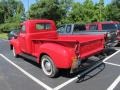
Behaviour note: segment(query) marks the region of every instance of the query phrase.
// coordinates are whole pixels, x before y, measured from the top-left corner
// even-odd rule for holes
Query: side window
[[[67,25],[66,29],[66,33],[70,33],[71,31],[71,25]]]
[[[81,25],[77,24],[74,26],[74,32],[76,32],[85,31],[86,29],[85,25]]]
[[[56,30],[60,33],[65,33],[65,25],[58,27],[58,30]]]
[[[36,26],[36,30],[50,30],[51,29],[51,25],[48,23],[37,23]]]
[[[109,24],[102,24],[102,29],[105,30],[110,30],[114,29],[117,30],[117,28],[116,24],[111,24],[113,23]]]
[[[25,29],[25,25],[22,25],[21,28],[21,32],[24,33],[25,33],[26,27]]]
[[[93,30],[98,30],[98,26],[96,25],[90,25],[90,28],[88,29]]]

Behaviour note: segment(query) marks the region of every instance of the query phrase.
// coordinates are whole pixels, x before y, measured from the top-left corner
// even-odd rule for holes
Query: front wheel
[[[55,66],[51,58],[47,55],[43,55],[41,59],[41,66],[43,71],[46,76],[51,77],[51,78],[56,76],[58,72],[58,70]]]

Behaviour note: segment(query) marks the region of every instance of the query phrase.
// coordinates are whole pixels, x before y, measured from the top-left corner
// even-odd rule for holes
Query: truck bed
[[[79,43],[80,45],[79,52],[81,60],[90,57],[88,56],[92,56],[96,54],[101,52],[104,48],[104,38],[105,37],[101,36],[102,35],[98,36],[92,36],[91,34],[91,37],[86,35],[80,35],[82,36],[77,35],[79,36],[74,35],[70,36],[72,35],[68,35],[62,36],[64,35],[59,35],[57,39],[33,39],[33,42],[35,46],[39,44],[38,43],[42,42],[46,42],[51,43],[51,42],[56,44],[60,44],[65,47],[68,48],[68,47],[75,48],[76,43]],[[36,47],[36,51],[37,49],[39,47]],[[102,37],[103,37],[102,39],[101,37]]]

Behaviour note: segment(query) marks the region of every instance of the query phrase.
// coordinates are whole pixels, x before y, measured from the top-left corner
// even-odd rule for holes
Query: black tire
[[[43,73],[47,76],[51,78],[56,77],[58,72],[58,70],[55,66],[51,58],[47,55],[43,55],[41,59],[41,65]]]
[[[17,55],[14,47],[12,49],[13,55],[16,59],[17,58],[19,57],[18,53]]]

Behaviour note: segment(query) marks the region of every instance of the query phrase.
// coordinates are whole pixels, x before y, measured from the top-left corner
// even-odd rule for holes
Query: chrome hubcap
[[[51,66],[50,62],[46,61],[45,64],[45,68],[49,73],[51,70]]]

